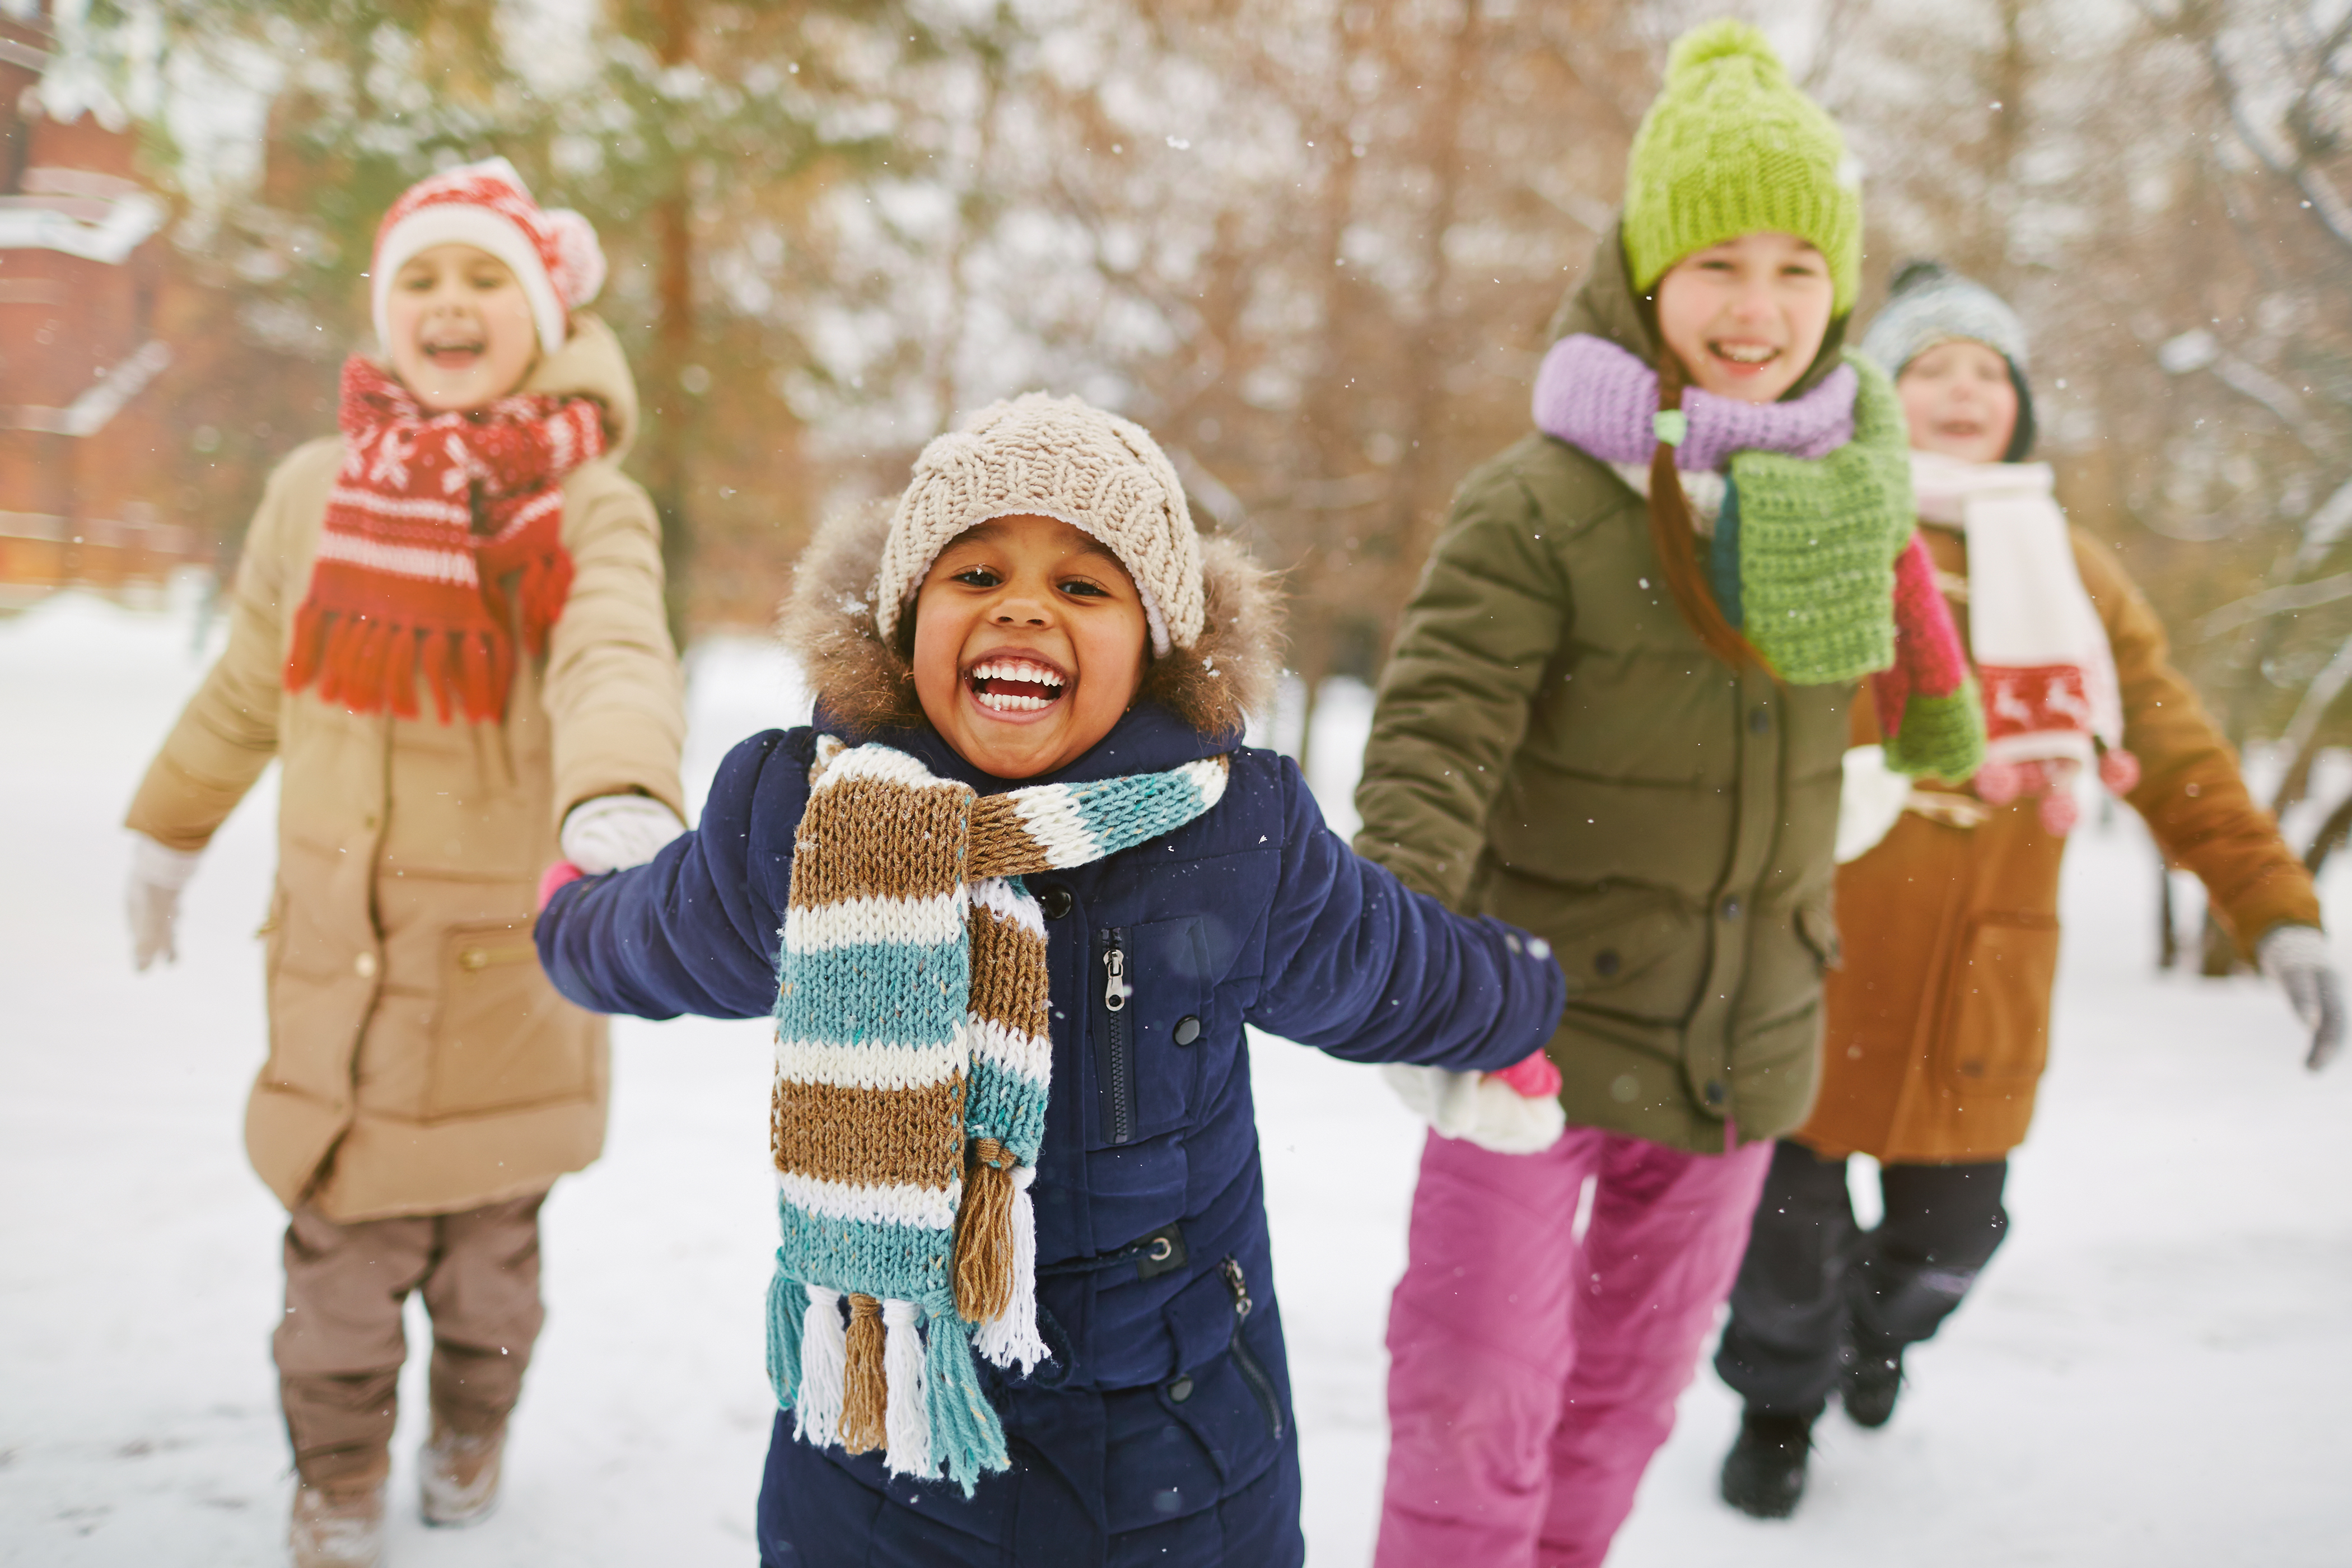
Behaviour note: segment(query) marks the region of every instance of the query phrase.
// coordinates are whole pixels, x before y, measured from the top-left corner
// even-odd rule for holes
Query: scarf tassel
[[[974,1336],[975,1349],[988,1360],[998,1366],[1018,1365],[1024,1377],[1050,1355],[1039,1330],[1035,1282],[1036,1258],[1035,1218],[1031,1189],[1035,1178],[1035,1167],[1023,1164],[1011,1173],[1010,1229],[1011,1233],[1011,1292],[1003,1312],[981,1323]]]
[[[779,1409],[793,1408],[799,1382],[803,1346],[805,1295],[800,1285],[782,1271],[782,1248],[778,1248],[778,1268],[771,1279],[767,1306],[767,1371]]]
[[[1013,1228],[1015,1157],[997,1139],[974,1139],[968,1157],[963,1192],[957,1212],[953,1255],[953,1280],[957,1310],[968,1322],[987,1323],[1004,1316],[1015,1291]]]
[[[843,1413],[847,1346],[841,1311],[841,1292],[812,1283],[804,1288],[808,1302],[803,1318],[795,1436],[821,1448],[837,1440]]]
[[[890,1299],[883,1303],[882,1313],[885,1335],[883,1357],[886,1389],[884,1424],[886,1468],[891,1473],[928,1479],[936,1474],[932,1462],[925,1352],[914,1304]]]
[[[932,1458],[969,1498],[982,1474],[1009,1468],[1009,1455],[1001,1420],[979,1385],[976,1361],[967,1326],[954,1313],[941,1312],[930,1316],[927,1359],[927,1395]]]
[[[845,1370],[838,1439],[846,1453],[860,1454],[882,1447],[886,1440],[887,1384],[882,1301],[873,1296],[854,1292],[849,1295],[850,1317],[845,1336]]]

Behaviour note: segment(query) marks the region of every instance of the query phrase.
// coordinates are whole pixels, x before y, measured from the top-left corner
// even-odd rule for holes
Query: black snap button
[[[1735,896],[1725,898],[1721,907],[1723,918],[1727,921],[1738,921],[1742,913],[1740,900]]]
[[[1197,1041],[1202,1032],[1202,1025],[1198,1016],[1188,1015],[1180,1019],[1175,1026],[1172,1034],[1173,1041],[1180,1047],[1190,1046]]]
[[[1592,961],[1594,971],[1604,978],[1613,976],[1619,973],[1622,962],[1619,954],[1614,949],[1602,949],[1594,954]]]
[[[1770,715],[1769,708],[1759,707],[1752,710],[1748,718],[1748,726],[1752,733],[1760,734],[1767,732],[1770,726]]]
[[[1724,1103],[1727,1096],[1726,1085],[1720,1079],[1710,1079],[1704,1087],[1704,1096],[1709,1105],[1719,1107]]]
[[[1074,903],[1074,897],[1066,887],[1057,884],[1052,884],[1043,888],[1038,896],[1044,915],[1050,920],[1059,920],[1069,914]]]
[[[1167,1393],[1172,1402],[1181,1404],[1189,1400],[1194,1390],[1194,1381],[1188,1375],[1180,1375],[1167,1385]]]

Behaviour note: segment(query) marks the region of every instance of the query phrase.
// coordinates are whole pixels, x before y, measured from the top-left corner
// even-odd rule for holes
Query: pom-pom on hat
[[[496,258],[513,273],[530,302],[541,351],[551,354],[569,336],[569,311],[593,300],[605,278],[605,261],[592,225],[576,211],[541,208],[507,159],[495,157],[443,172],[414,184],[391,205],[379,227],[371,266],[373,316],[379,341],[388,344],[387,305],[394,277],[404,263],[435,245],[468,244]]]
[[[1837,315],[1851,310],[1858,289],[1862,229],[1859,183],[1836,122],[1790,81],[1780,58],[1758,28],[1728,19],[1702,25],[1683,35],[1672,47],[1663,89],[1645,115],[1633,142],[1622,229],[1628,270],[1636,290],[1645,294],[1673,264],[1700,249],[1750,233],[1774,231],[1795,235],[1817,247],[1828,262]]]
[[[1976,342],[2000,353],[2007,363],[2018,399],[2018,420],[2004,458],[2021,462],[2034,444],[2036,426],[2029,384],[2029,341],[2022,321],[2004,300],[1981,284],[1933,260],[1913,260],[1899,268],[1890,286],[1890,294],[1859,346],[1862,353],[1895,379],[1916,356],[1941,343],[1958,340]]]
[[[1202,632],[1205,613],[1201,546],[1178,475],[1152,437],[1139,426],[1076,398],[1032,393],[981,409],[959,430],[932,439],[917,458],[912,480],[895,507],[876,583],[875,623],[887,643],[940,551],[965,530],[991,519],[1024,514],[1045,515],[1087,531],[1112,551],[1139,588],[1156,656],[1192,647]]]

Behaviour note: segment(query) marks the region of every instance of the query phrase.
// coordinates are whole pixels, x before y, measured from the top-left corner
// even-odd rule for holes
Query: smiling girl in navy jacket
[[[1195,534],[1175,472],[1145,431],[1076,401],[1026,395],[927,447],[893,512],[824,531],[802,562],[784,631],[820,694],[814,725],[744,741],[719,772],[698,826],[643,868],[556,887],[537,930],[546,971],[581,1005],[643,1016],[777,1016],[778,1068],[772,1126],[783,1243],[769,1305],[770,1371],[780,1403],[758,1517],[763,1563],[1213,1564],[1301,1563],[1297,1450],[1268,1249],[1244,1024],[1353,1059],[1499,1071],[1535,1053],[1559,1020],[1564,983],[1544,945],[1495,921],[1459,918],[1353,854],[1328,829],[1293,763],[1238,743],[1244,709],[1262,698],[1275,666],[1273,598],[1238,548]]]

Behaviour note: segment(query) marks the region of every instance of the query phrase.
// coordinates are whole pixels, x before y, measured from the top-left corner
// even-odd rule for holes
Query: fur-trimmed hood
[[[799,660],[827,719],[854,736],[929,727],[917,700],[910,665],[912,618],[901,622],[900,636],[887,645],[878,634],[873,600],[879,562],[890,523],[891,507],[886,500],[848,510],[823,523],[795,564],[792,589],[779,614],[778,634],[787,651]],[[1196,644],[1151,659],[1136,700],[1155,702],[1205,736],[1240,738],[1248,713],[1266,711],[1281,666],[1280,597],[1269,574],[1230,537],[1202,536],[1202,546],[1206,618]]]

